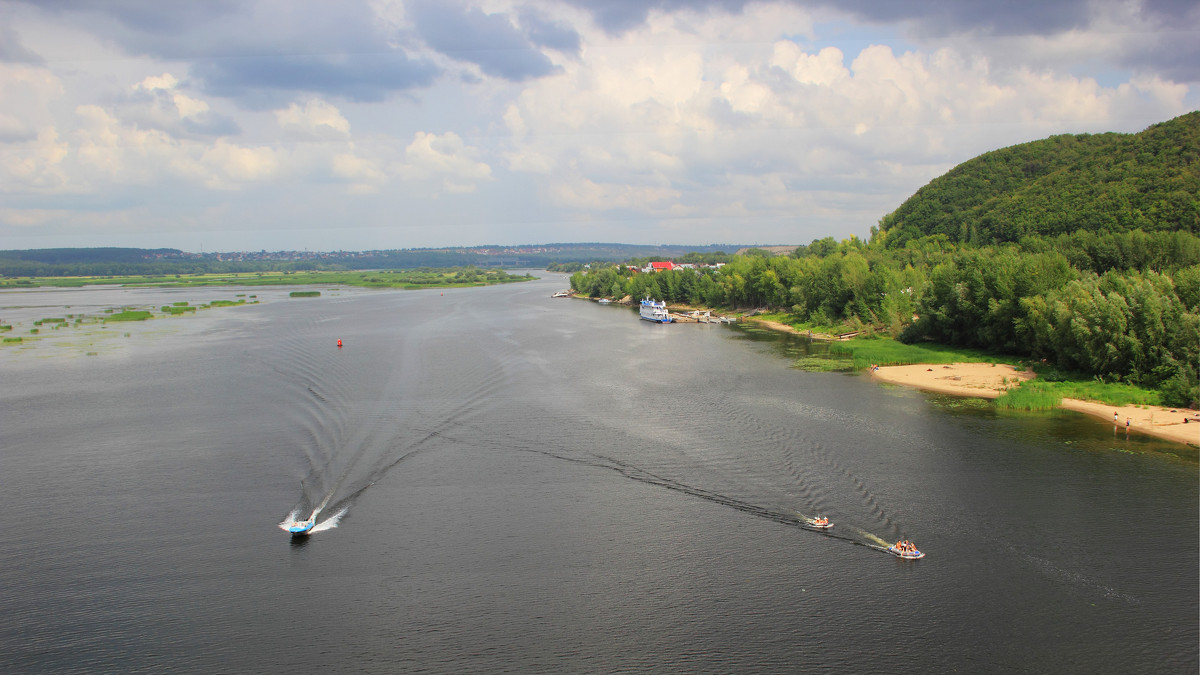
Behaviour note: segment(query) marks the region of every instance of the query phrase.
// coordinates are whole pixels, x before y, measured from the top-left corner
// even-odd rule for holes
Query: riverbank
[[[1004,364],[980,363],[954,363],[949,365],[923,364],[878,367],[872,371],[872,377],[881,381],[942,393],[994,399],[1009,389],[1034,378],[1036,373]]]
[[[1156,406],[1113,406],[1098,402],[1064,398],[1061,405],[1062,408],[1079,412],[1104,420],[1112,420],[1115,411],[1118,420],[1114,427],[1114,432],[1126,427],[1126,421],[1129,421],[1128,431],[1138,432],[1200,448],[1200,414],[1193,410],[1164,408]]]
[[[817,333],[810,330],[802,331],[790,325],[780,322],[756,316],[744,316],[740,321],[757,323],[770,330],[802,336],[818,340],[830,341],[838,339],[836,336],[823,333]]]
[[[984,360],[991,357],[980,352],[977,357],[968,350],[945,348],[951,354],[945,360],[979,358],[980,362],[927,363],[886,366],[871,369],[871,377],[881,381],[951,395],[995,399],[1008,390],[1035,378],[1036,374],[1031,370]],[[1129,420],[1128,432],[1141,433],[1200,448],[1200,417],[1196,411],[1147,405],[1115,405],[1099,402],[1064,397],[1058,407],[1086,414],[1100,419],[1111,420],[1114,412],[1118,415],[1118,431]],[[742,315],[740,322],[752,323],[772,331],[827,341],[839,341],[838,336],[801,330],[782,322],[756,315]],[[890,351],[875,349],[854,358],[864,368],[863,359],[887,361]],[[944,357],[939,353],[914,355],[905,351],[905,360],[927,359]],[[628,296],[620,302],[633,303]]]
[[[956,363],[949,365],[923,364],[880,367],[872,370],[871,375],[876,380],[950,395],[995,398],[1008,389],[1035,377],[1032,371],[1018,369],[1006,364],[968,363]],[[1064,398],[1060,407],[1111,422],[1116,412],[1117,420],[1113,431],[1125,429],[1125,433],[1141,433],[1200,448],[1200,419],[1196,411],[1150,406],[1116,406],[1094,401]]]

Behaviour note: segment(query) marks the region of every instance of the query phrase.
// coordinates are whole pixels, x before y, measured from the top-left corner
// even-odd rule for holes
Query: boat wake
[[[585,456],[573,456],[545,450],[529,449],[525,451],[558,459],[615,471],[630,479],[671,490],[733,508],[745,513],[809,531],[831,538],[887,553],[889,544],[880,537],[850,525],[846,526],[839,532],[829,529],[821,529],[811,526],[812,517],[792,509],[766,507],[714,491],[687,484],[677,480],[661,476],[631,464],[608,456],[589,453]]]
[[[820,434],[794,420],[836,418],[841,411],[819,407],[805,407],[788,400],[763,399],[753,387],[734,376],[711,394],[680,396],[667,384],[647,380],[638,390],[621,390],[613,416],[589,418],[564,409],[564,427],[579,440],[548,449],[546,454],[615,470],[628,478],[735,508],[741,511],[886,553],[890,543],[907,536],[902,525],[890,516],[867,479],[856,470],[853,449],[829,447]],[[627,431],[621,423],[651,404],[639,405],[639,397],[653,403],[657,419]],[[628,434],[629,441],[612,443],[602,450],[591,444],[592,438],[608,438],[616,434]],[[833,527],[817,527],[812,513],[828,517]],[[653,428],[653,437],[644,437],[641,427]],[[719,430],[708,434],[701,430]]]
[[[278,527],[283,531],[287,532],[293,523],[298,521],[302,512],[300,508],[294,508],[284,519],[284,520],[278,523]]]
[[[318,521],[310,531],[314,533],[325,531],[336,528],[342,518],[348,512],[348,507],[344,507],[337,511],[335,514],[324,520]]]
[[[449,433],[474,419],[506,386],[504,367],[516,345],[489,345],[477,355],[490,358],[462,359],[455,344],[442,339],[443,323],[432,321],[404,326],[409,339],[389,341],[368,359],[358,357],[356,353],[319,347],[303,333],[271,356],[280,381],[293,389],[296,404],[288,411],[297,447],[303,451],[303,473],[299,474],[301,493],[293,510],[305,516],[312,507],[320,515],[311,532],[333,529],[363,493],[418,455],[450,447]]]

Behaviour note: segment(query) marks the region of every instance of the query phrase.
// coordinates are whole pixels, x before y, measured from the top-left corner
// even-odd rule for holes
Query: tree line
[[[902,249],[890,248],[883,237],[835,242],[829,238],[799,247],[791,256],[733,255],[722,268],[642,273],[634,266],[619,265],[578,272],[571,277],[572,289],[589,297],[648,297],[673,303],[730,309],[760,307],[789,313],[796,324],[826,328],[841,327],[913,342],[928,340],[1035,359],[1110,381],[1124,381],[1161,391],[1167,405],[1200,405],[1200,238],[1188,232],[1134,232],[1099,235],[1083,232],[1046,238],[1027,236],[1019,243],[978,246],[954,242],[942,233],[908,240]]]

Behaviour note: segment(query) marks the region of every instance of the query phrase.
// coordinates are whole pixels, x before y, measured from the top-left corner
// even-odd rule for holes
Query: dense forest
[[[645,274],[628,265],[574,273],[572,288],[592,297],[652,297],[676,303],[725,308],[765,307],[790,313],[795,323],[817,327],[841,326],[911,342],[933,341],[1040,360],[1109,381],[1124,381],[1159,390],[1166,405],[1200,405],[1200,132],[1200,114],[1192,113],[1134,135],[1056,137],[988,154],[967,162],[929,184],[882,221],[869,241],[821,239],[779,258],[755,251],[732,257],[724,267]]]
[[[1082,230],[1098,235],[1141,230],[1145,232],[1184,231],[1200,235],[1200,110],[1151,127],[1138,134],[1061,135],[989,152],[964,163],[926,185],[880,223],[879,233],[890,248],[902,248],[909,238],[942,233],[956,243],[989,244],[1020,241],[1024,237],[1069,234]]]

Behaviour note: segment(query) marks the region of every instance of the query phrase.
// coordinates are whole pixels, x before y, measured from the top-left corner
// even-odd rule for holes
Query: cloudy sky
[[[0,248],[79,246],[173,247],[191,251],[279,249],[342,250],[586,241],[689,244],[730,243],[795,244],[826,236],[860,236],[931,178],[982,152],[1059,133],[1133,132],[1200,107],[1200,2],[1167,0],[779,0],[35,0],[0,0]]]

